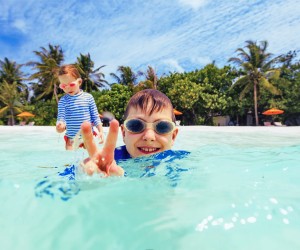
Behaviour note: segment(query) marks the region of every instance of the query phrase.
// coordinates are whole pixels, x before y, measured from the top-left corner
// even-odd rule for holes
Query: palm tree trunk
[[[258,121],[257,106],[257,93],[256,88],[257,84],[255,80],[254,83],[254,98],[255,112],[256,126],[258,126]]]
[[[154,84],[154,89],[158,90],[157,89],[157,76],[154,76],[154,82],[153,86]]]
[[[56,84],[54,84],[54,93],[57,103],[57,105],[59,101],[58,100],[56,88]]]
[[[194,119],[194,124],[193,125],[197,124],[197,115],[196,115],[194,110],[192,107],[191,111],[192,109],[192,113],[194,117],[193,121]]]
[[[12,107],[10,110],[11,114],[11,126],[14,126],[15,124],[14,119],[14,115]]]

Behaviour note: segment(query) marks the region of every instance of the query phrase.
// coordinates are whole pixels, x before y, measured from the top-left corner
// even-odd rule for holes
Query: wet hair
[[[126,108],[124,115],[124,120],[126,120],[128,116],[130,108],[140,109],[145,113],[148,111],[150,116],[151,115],[155,112],[161,112],[162,110],[170,107],[172,111],[171,112],[172,121],[175,122],[175,117],[172,104],[170,100],[166,95],[159,91],[154,89],[147,89],[140,91],[134,95],[132,97],[129,101]],[[152,104],[152,108],[150,110],[147,110],[149,102],[153,103]]]
[[[66,75],[66,74],[71,76],[75,78],[76,79],[77,79],[81,77],[76,67],[72,65],[65,65],[61,66],[58,72],[58,76],[65,75]]]

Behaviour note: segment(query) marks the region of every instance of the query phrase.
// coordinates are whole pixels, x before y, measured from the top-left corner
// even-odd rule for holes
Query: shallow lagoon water
[[[144,171],[140,162],[131,161],[124,163],[124,168],[130,174],[125,178],[108,178],[80,176],[76,181],[70,181],[58,174],[66,169],[65,165],[86,156],[86,152],[80,149],[75,153],[65,151],[63,138],[50,129],[45,131],[37,129],[24,133],[20,130],[0,133],[0,222],[1,248],[8,249],[176,249],[300,249],[300,215],[300,133],[281,133],[247,130],[236,132],[195,131],[191,129],[181,128],[178,139],[173,149],[178,149],[192,151],[187,158],[170,162],[164,161],[157,167],[151,170],[155,176],[140,178]],[[171,167],[173,175],[166,175]],[[121,137],[117,145],[123,145]]]

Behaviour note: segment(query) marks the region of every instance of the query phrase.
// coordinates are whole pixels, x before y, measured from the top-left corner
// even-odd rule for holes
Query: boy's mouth
[[[143,153],[145,154],[149,154],[156,153],[160,150],[160,148],[152,147],[138,147],[138,150]]]

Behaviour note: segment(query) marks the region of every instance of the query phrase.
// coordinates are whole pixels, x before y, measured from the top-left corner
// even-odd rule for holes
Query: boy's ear
[[[124,124],[122,124],[121,127],[121,131],[123,139],[124,144],[125,142],[125,131]]]
[[[176,127],[174,131],[172,133],[172,147],[174,143],[178,133],[179,129]]]
[[[79,85],[79,87],[82,83],[82,79],[81,79],[78,81]]]

